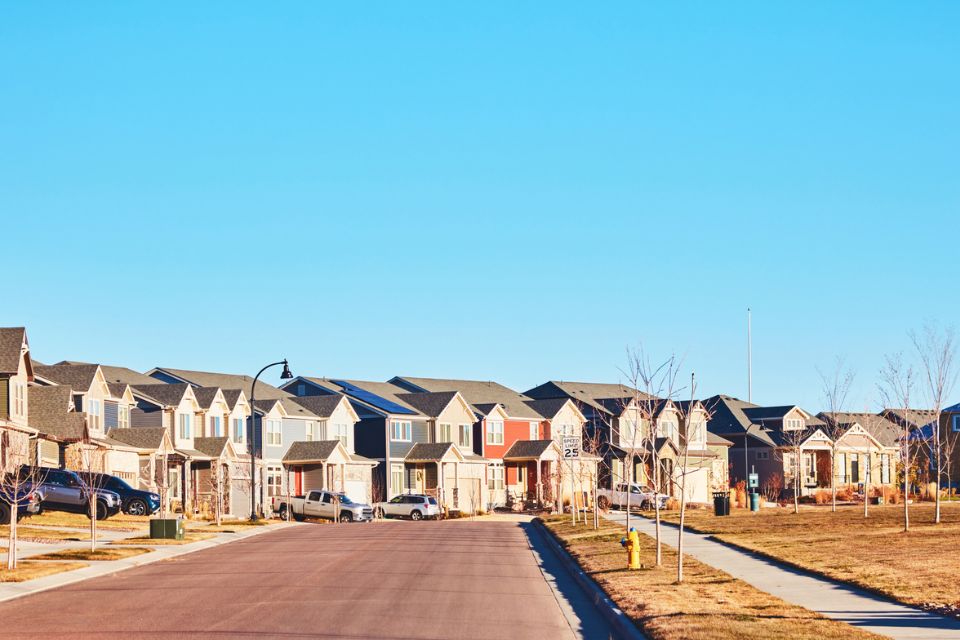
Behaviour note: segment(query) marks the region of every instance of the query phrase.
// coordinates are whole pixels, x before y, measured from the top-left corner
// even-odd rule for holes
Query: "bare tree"
[[[0,456],[2,456],[2,482],[0,482],[0,514],[5,508],[9,528],[7,558],[7,570],[17,569],[18,539],[17,521],[20,508],[30,503],[34,498],[34,487],[43,483],[45,471],[40,466],[30,466],[30,441],[26,434],[16,434],[11,439],[9,430],[3,429],[0,433]],[[5,518],[0,517],[0,523]]]
[[[101,492],[105,480],[107,452],[90,439],[86,433],[80,441],[70,445],[67,451],[67,467],[77,472],[81,484],[79,488],[87,506],[90,523],[90,551],[96,551],[97,541],[97,521],[106,517],[106,505],[102,499]]]
[[[210,460],[210,472],[208,478],[208,483],[210,490],[215,523],[218,527],[222,524],[222,520],[225,500],[228,489],[228,479],[224,464],[219,460]]]
[[[832,371],[828,376],[818,369],[822,384],[823,401],[829,414],[834,415],[844,412],[848,394],[853,382],[854,376],[853,372],[846,368],[843,358],[837,358]],[[832,511],[836,513],[836,458],[838,442],[843,434],[844,428],[839,420],[826,421],[828,436],[830,440],[831,467],[830,472],[832,503]],[[802,473],[799,458],[797,464],[797,474]]]
[[[679,439],[680,447],[679,455],[680,467],[675,479],[680,495],[680,507],[677,552],[677,583],[683,583],[683,552],[684,530],[687,500],[687,476],[696,471],[689,468],[689,453],[691,441],[700,439],[700,430],[704,430],[705,437],[706,424],[710,417],[706,413],[706,408],[696,402],[696,381],[695,374],[691,373],[691,379],[689,404],[678,403],[679,416],[682,427]],[[702,421],[693,422],[694,413],[704,412]],[[659,499],[654,501],[659,504]]]
[[[597,421],[607,427],[607,432],[612,430],[608,427],[613,420],[605,416],[598,416],[590,430],[585,435],[583,441],[583,450],[587,453],[597,457],[596,465],[592,467],[592,474],[588,470],[593,506],[593,529],[599,529],[599,504],[598,499],[599,477],[602,470],[606,468],[608,473],[612,473],[611,466],[604,455],[603,441]]]
[[[880,373],[881,381],[879,387],[880,393],[885,405],[890,408],[902,410],[905,418],[909,415],[913,391],[916,381],[914,369],[903,361],[902,354],[885,355],[885,363]],[[910,530],[909,504],[910,471],[911,467],[910,449],[911,435],[908,419],[900,420],[902,432],[899,439],[901,463],[903,470],[903,524],[905,533]]]
[[[922,335],[910,334],[922,368],[921,377],[927,400],[927,405],[933,412],[932,432],[928,448],[935,473],[935,523],[941,523],[941,509],[940,488],[944,474],[947,470],[952,451],[947,450],[948,443],[955,444],[956,440],[944,438],[941,432],[941,415],[949,395],[953,390],[957,377],[955,362],[956,347],[954,331],[950,329],[940,331],[935,325],[927,324]]]
[[[665,469],[660,459],[657,444],[659,437],[659,415],[666,402],[673,397],[676,390],[676,378],[678,374],[678,362],[676,356],[672,356],[655,366],[647,353],[641,347],[635,350],[628,350],[628,369],[624,372],[633,387],[633,403],[639,414],[640,419],[638,427],[641,432],[641,455],[649,458],[651,487],[655,495],[654,501],[655,517],[655,564],[659,567],[662,563],[662,534],[660,501],[657,496],[661,493],[661,489],[668,490],[662,481]],[[627,530],[630,524],[630,491],[628,491],[627,518]],[[631,456],[637,451],[631,447]]]

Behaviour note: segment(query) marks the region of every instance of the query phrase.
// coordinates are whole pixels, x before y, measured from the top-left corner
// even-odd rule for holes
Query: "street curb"
[[[552,532],[538,519],[534,519],[533,524],[541,534],[548,546],[581,588],[585,591],[589,599],[623,640],[647,640],[647,637],[635,624],[609,597],[595,581],[586,574],[580,566],[566,551],[560,544]]]
[[[0,591],[5,586],[14,589],[23,588],[23,591],[5,594],[0,593],[0,603],[6,602],[54,589],[105,576],[114,575],[123,571],[231,543],[296,525],[290,523],[281,525],[267,525],[256,527],[257,531],[246,531],[242,533],[222,534],[228,537],[199,541],[178,547],[160,546],[147,553],[126,559],[110,561],[101,561],[83,568],[68,572],[37,578],[36,583],[48,579],[50,584],[38,584],[30,585],[31,581],[16,583],[0,583]],[[28,556],[20,561],[31,561]],[[150,547],[149,542],[139,546]]]

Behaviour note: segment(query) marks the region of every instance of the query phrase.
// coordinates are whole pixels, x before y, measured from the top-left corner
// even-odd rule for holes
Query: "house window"
[[[453,442],[452,432],[452,428],[451,424],[446,423],[442,423],[438,425],[438,438],[437,442]]]
[[[402,493],[404,489],[404,470],[402,464],[391,465],[391,477],[390,487],[393,493]]]
[[[757,450],[755,453],[755,460],[769,460],[769,451],[761,450]]]
[[[266,441],[267,445],[279,446],[282,445],[281,424],[281,420],[267,420],[267,436]]]
[[[394,420],[391,423],[391,440],[396,441],[411,441],[412,422],[408,421]]]
[[[179,436],[182,439],[187,439],[191,438],[191,414],[178,414]]]
[[[182,496],[181,489],[181,467],[177,466],[168,468],[167,477],[167,487],[170,499],[175,500],[180,500]]]
[[[504,423],[501,421],[487,421],[487,432],[486,443],[492,445],[502,445],[504,442]]]
[[[313,441],[316,439],[315,428],[315,423],[312,421],[306,421],[306,432],[305,437],[306,441]]]
[[[804,420],[797,418],[792,418],[784,420],[784,430],[801,430],[804,426]]]
[[[881,484],[890,484],[890,458],[889,454],[881,454]]]
[[[539,440],[539,423],[534,421],[529,422],[530,434],[530,440]]]
[[[14,415],[22,417],[26,414],[26,406],[25,399],[26,387],[23,383],[17,382],[13,382],[14,402],[13,411]]]
[[[504,467],[500,464],[494,464],[489,467],[488,485],[488,489],[492,491],[504,490]]]
[[[102,414],[101,403],[99,400],[89,399],[87,401],[87,410],[89,427],[93,430],[98,430],[102,429]]]
[[[677,431],[677,423],[671,420],[660,421],[660,436],[670,438],[671,440],[675,439]]]
[[[847,468],[846,453],[838,453],[836,460],[836,481],[842,483],[847,483]]]
[[[282,469],[279,467],[268,467],[266,480],[267,494],[270,497],[282,495]]]
[[[622,418],[620,421],[620,444],[624,446],[636,446],[638,442],[637,422],[633,419],[627,418]]]
[[[466,424],[459,424],[459,435],[458,444],[459,446],[468,448],[471,447],[471,439],[472,425]]]
[[[305,384],[303,383],[298,383],[297,387],[297,391],[296,395],[299,397],[305,396]]]
[[[130,424],[130,410],[129,406],[123,405],[118,405],[118,428],[129,428]]]
[[[233,418],[233,441],[236,443],[241,443],[244,441],[245,431],[245,418]]]
[[[332,426],[332,432],[329,436],[329,439],[335,439],[340,441],[343,445],[349,449],[349,425],[342,423],[334,423]]]
[[[220,437],[222,434],[221,416],[211,416],[209,422],[210,432],[212,437]]]
[[[572,436],[576,435],[574,426],[570,424],[562,424],[558,425],[556,437]]]
[[[954,415],[951,417],[952,421],[952,432],[960,432],[960,415]]]

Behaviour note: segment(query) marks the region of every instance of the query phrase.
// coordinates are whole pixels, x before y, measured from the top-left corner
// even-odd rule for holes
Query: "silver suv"
[[[22,466],[19,471],[21,478],[26,481],[32,480],[34,485],[43,495],[41,509],[46,510],[64,511],[84,514],[90,517],[88,497],[91,491],[96,494],[96,518],[101,521],[118,513],[121,509],[121,499],[117,493],[85,484],[75,472],[67,470],[42,467]]]

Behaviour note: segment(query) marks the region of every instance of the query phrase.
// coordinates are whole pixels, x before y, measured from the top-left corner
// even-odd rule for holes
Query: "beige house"
[[[219,387],[194,387],[194,393],[200,410],[196,413],[197,437],[215,438],[226,437],[229,426],[228,422],[231,414],[231,408],[227,401],[223,392]]]
[[[168,430],[162,427],[136,427],[111,430],[111,437],[136,451],[138,458],[138,473],[136,486],[140,489],[156,493],[161,496],[162,513],[168,514],[174,511],[174,500],[181,501],[183,495],[180,480],[182,476],[182,465],[177,462],[179,455],[174,448]],[[180,469],[176,474],[170,473],[173,467]]]
[[[837,485],[859,485],[865,483],[876,485],[892,485],[897,483],[897,470],[900,459],[900,443],[901,430],[898,425],[881,415],[866,413],[833,413],[821,412],[817,417],[842,432],[836,442],[835,469]]]
[[[14,328],[0,328],[0,471],[11,471],[21,464],[27,463],[38,454],[31,450],[30,438],[38,433],[30,426],[28,385],[34,380],[33,364],[30,358],[30,351],[25,329],[21,327]]]

